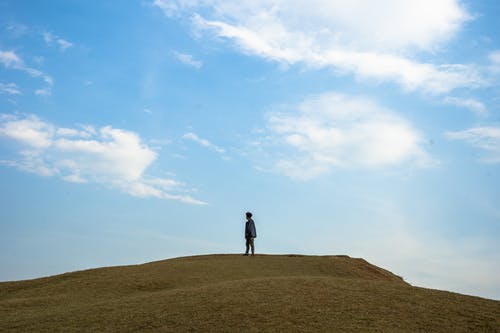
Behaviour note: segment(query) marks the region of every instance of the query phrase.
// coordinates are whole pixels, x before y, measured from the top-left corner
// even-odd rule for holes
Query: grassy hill
[[[0,283],[0,331],[5,332],[226,332],[295,332],[314,331],[337,332],[500,332],[500,302],[448,292],[412,287],[397,276],[363,260],[342,256],[261,255],[253,257],[244,257],[240,255],[212,255],[179,258],[138,265],[92,269],[32,280]]]

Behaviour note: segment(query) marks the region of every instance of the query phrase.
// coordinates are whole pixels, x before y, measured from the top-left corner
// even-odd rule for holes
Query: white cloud
[[[58,176],[66,181],[78,183],[93,182],[117,188],[131,195],[142,197],[155,197],[165,199],[171,199],[193,204],[204,204],[206,203],[181,193],[186,191],[184,185],[172,179],[159,178],[146,175],[145,171],[157,159],[157,153],[142,143],[140,138],[136,133],[107,126],[103,127],[96,131],[93,127],[89,126],[78,128],[67,128],[59,127],[41,120],[36,115],[29,115],[25,117],[3,115],[0,119],[0,137],[17,142],[18,146],[13,146],[17,155],[15,159],[0,161],[3,164],[45,176]]]
[[[298,35],[305,33],[324,43],[341,44],[364,49],[369,48],[398,49],[405,48],[434,49],[436,45],[451,38],[470,16],[457,0],[443,0],[438,2],[430,0],[383,0],[375,2],[328,0],[312,0],[307,2],[295,0],[246,0],[236,3],[220,0],[155,0],[154,4],[163,10],[168,17],[181,13],[189,13],[203,9],[212,16],[258,32],[279,37],[280,33],[288,31]]]
[[[57,43],[62,51],[66,50],[68,48],[73,46],[74,45],[70,42],[60,38],[57,41]]]
[[[461,107],[466,108],[470,110],[479,115],[486,115],[488,111],[483,103],[474,99],[468,98],[462,98],[456,97],[448,96],[443,99],[444,103]]]
[[[4,66],[6,68],[10,69],[19,70],[26,73],[32,77],[41,78],[46,84],[45,88],[36,89],[34,94],[41,95],[50,95],[53,84],[53,79],[48,75],[37,69],[35,69],[25,65],[24,61],[13,51],[4,51],[0,50],[0,61]]]
[[[18,55],[15,52],[11,51],[4,51],[0,50],[0,62],[7,68],[16,68],[22,65],[22,61]]]
[[[35,94],[39,96],[50,96],[51,94],[51,87],[44,87],[46,88],[37,89],[35,90]]]
[[[45,42],[45,43],[49,44],[53,42],[54,37],[51,33],[47,32],[43,32],[43,38]]]
[[[18,38],[26,34],[30,29],[26,26],[22,24],[16,23],[11,23],[6,26],[6,30],[11,38]]]
[[[194,68],[199,69],[203,66],[203,62],[198,60],[194,59],[192,55],[187,54],[178,52],[174,52],[174,55],[177,60],[184,64]]]
[[[500,50],[496,50],[492,52],[488,55],[488,56],[490,63],[490,68],[489,66],[490,71],[494,73],[495,74],[499,74],[500,72]]]
[[[497,51],[494,51],[489,54],[489,58],[492,63],[500,65],[500,50],[495,50]]]
[[[57,129],[56,134],[61,137],[74,137],[89,138],[96,134],[95,130],[92,131],[87,128],[88,129],[84,129],[64,128],[62,127]]]
[[[14,140],[29,148],[36,149],[49,147],[52,143],[52,138],[54,134],[54,127],[47,123],[40,121],[39,118],[33,115],[30,115],[22,119],[12,116],[5,116],[0,119],[1,120],[0,135]]]
[[[462,140],[474,147],[486,151],[488,154],[480,160],[484,162],[489,163],[500,163],[500,127],[488,126],[484,126],[482,127],[476,127],[460,131],[454,131],[446,132],[445,135],[448,139],[455,140]]]
[[[173,16],[179,12],[181,3],[183,2],[170,1],[160,0],[154,0],[153,5],[159,7],[168,17]]]
[[[369,168],[400,164],[404,162],[410,162],[420,166],[428,166],[435,163],[422,148],[423,139],[420,133],[407,121],[393,112],[380,106],[368,99],[343,95],[335,93],[327,93],[310,97],[297,106],[292,106],[287,112],[270,112],[267,117],[268,137],[265,141],[272,145],[277,145],[283,156],[276,163],[276,167],[279,171],[292,178],[303,179],[313,178],[334,168],[359,167]]]
[[[21,93],[21,92],[18,86],[14,83],[0,83],[0,93],[6,93],[10,95],[20,95]]]
[[[183,134],[183,138],[186,139],[193,141],[205,147],[218,153],[223,154],[225,153],[225,149],[222,148],[216,145],[205,139],[203,139],[199,137],[194,133],[190,132]]]
[[[475,66],[460,64],[435,64],[416,61],[411,55],[419,51],[432,51],[453,37],[470,16],[457,0],[434,1],[430,0],[410,0],[406,1],[386,0],[374,2],[352,1],[313,0],[308,2],[276,0],[272,1],[243,1],[236,3],[217,0],[195,1],[175,1],[157,0],[154,4],[164,10],[169,17],[178,14],[191,15],[198,30],[210,32],[219,37],[234,41],[243,52],[288,65],[302,63],[312,67],[330,67],[338,71],[374,80],[395,82],[408,90],[420,89],[430,93],[444,93],[460,87],[477,87],[486,83]],[[197,11],[203,11],[203,18]]]
[[[64,51],[69,48],[73,46],[73,43],[72,43],[57,36],[49,32],[45,31],[44,33],[43,31],[43,38],[46,44],[50,46],[51,45],[55,44],[59,47],[60,51]]]

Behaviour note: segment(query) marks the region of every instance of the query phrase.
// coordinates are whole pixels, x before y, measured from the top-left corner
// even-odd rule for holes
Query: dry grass
[[[324,331],[329,332],[500,332],[500,302],[446,292],[412,287],[396,276],[361,259],[355,259],[344,256],[267,256],[245,257],[237,255],[215,255],[180,258],[141,265],[94,269],[27,281],[0,283],[0,331],[15,332],[237,332],[284,332]]]

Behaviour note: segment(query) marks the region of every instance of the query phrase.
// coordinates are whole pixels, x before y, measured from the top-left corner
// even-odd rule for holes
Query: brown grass
[[[140,265],[104,268],[69,273],[51,277],[25,281],[0,283],[0,331],[11,332],[249,332],[297,332],[312,331],[335,332],[500,332],[500,302],[447,292],[413,287],[394,274],[359,259],[342,256],[267,256],[245,257],[238,255],[214,255],[172,259]]]

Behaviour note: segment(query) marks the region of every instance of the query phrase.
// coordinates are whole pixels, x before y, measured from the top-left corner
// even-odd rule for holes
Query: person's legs
[[[254,239],[252,236],[250,239],[249,237],[251,249],[252,255],[254,255]]]
[[[245,255],[248,255],[249,251],[250,243],[250,239],[252,238],[246,238],[246,250]]]

